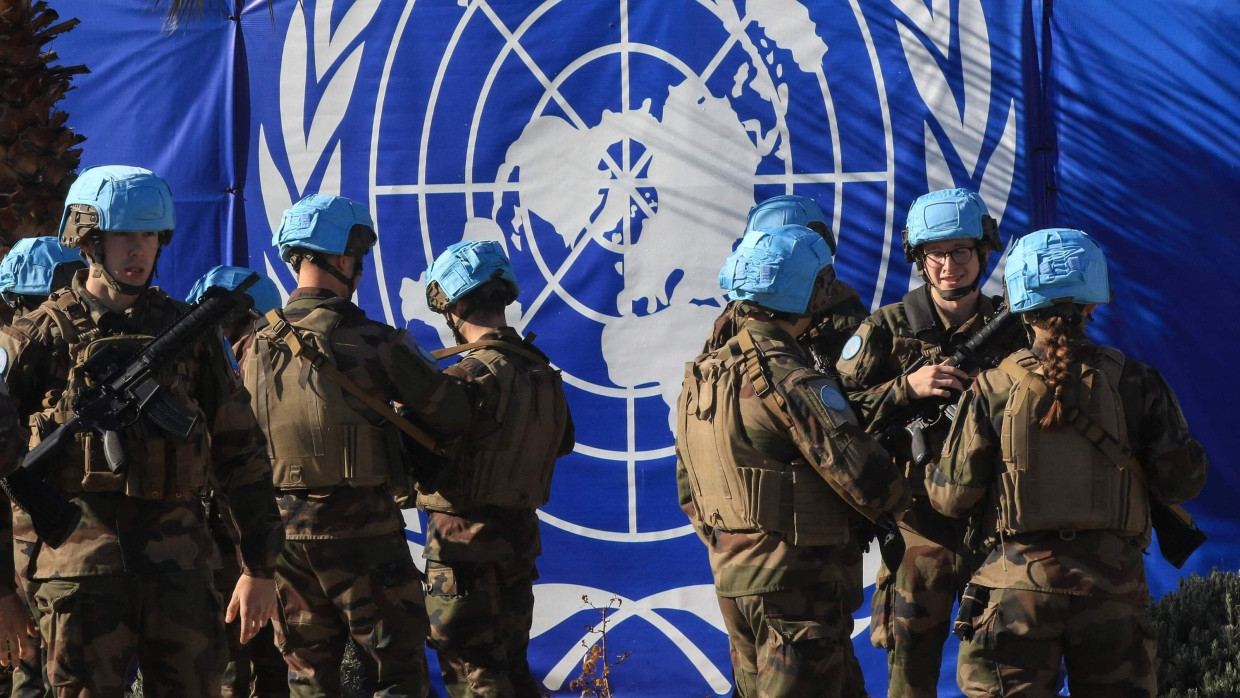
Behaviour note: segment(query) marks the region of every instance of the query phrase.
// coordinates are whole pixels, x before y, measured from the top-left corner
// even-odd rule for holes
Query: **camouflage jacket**
[[[824,403],[820,393],[804,380],[789,380],[789,375],[797,369],[803,377],[811,361],[788,333],[769,323],[749,319],[741,326],[749,330],[756,346],[766,356],[773,388],[782,398],[792,428],[786,427],[783,416],[771,413],[766,401],[756,394],[748,377],[740,380],[739,411],[747,439],[758,449],[772,458],[789,462],[801,457],[825,479],[833,480],[860,505],[891,512],[903,510],[909,502],[904,478],[882,447],[862,430],[848,406],[836,411]],[[860,585],[860,567],[852,563],[857,553],[854,545],[795,546],[778,533],[729,531],[713,528],[702,521],[694,505],[684,458],[678,453],[684,445],[678,442],[677,479],[680,503],[707,547],[718,595],[730,597],[768,592],[822,582],[839,582],[850,588]],[[736,339],[729,341],[719,352],[742,352]],[[836,385],[834,377],[817,374],[825,385]],[[841,418],[834,427],[828,410]]]
[[[17,546],[32,557],[28,577],[40,579],[151,571],[201,569],[218,563],[200,499],[140,499],[116,491],[72,493],[72,500],[82,511],[82,522],[66,542],[56,550],[38,544],[28,517],[15,508],[14,531]],[[168,392],[202,411],[210,437],[209,468],[232,502],[241,538],[240,550],[246,574],[270,578],[281,539],[264,440],[221,335],[207,333],[160,375],[175,375],[177,385],[163,385]],[[54,405],[70,405],[65,395],[72,349],[51,312],[52,300],[0,331],[0,350],[7,358],[4,377],[11,403],[24,418]],[[77,274],[68,292],[105,338],[124,334],[155,335],[185,307],[154,287],[142,293],[131,307],[119,313],[109,311],[81,289],[87,273],[85,269]],[[146,426],[142,420],[122,431],[131,450],[143,442]],[[18,464],[4,454],[0,455],[0,473],[11,471]],[[0,442],[19,437],[6,428]]]
[[[990,541],[994,546],[972,581],[991,588],[1014,588],[1110,598],[1138,605],[1148,604],[1149,595],[1144,572],[1143,550],[1149,543],[1148,529],[1144,537],[1124,537],[1107,530],[1077,532],[1074,539],[1064,540],[1057,532],[1031,533],[1000,537],[992,529]],[[1180,503],[1196,495],[1204,485],[1209,465],[1201,445],[1191,436],[1175,395],[1157,370],[1128,357],[1124,363],[1118,391],[1123,406],[1130,449],[1144,468],[1154,495],[1168,503]],[[1004,409],[1013,384],[1009,375],[998,369],[984,372],[961,397],[957,416],[938,464],[930,470],[925,483],[933,506],[945,515],[966,517],[980,507],[993,511],[996,480],[1004,470],[1000,436]],[[1092,366],[1098,360],[1092,352],[1083,362]]]
[[[322,288],[297,288],[290,296],[283,315],[293,324],[321,306],[342,316],[332,335],[332,352],[339,370],[369,392],[406,407],[412,420],[431,434],[442,439],[455,438],[467,427],[471,408],[466,391],[457,380],[439,373],[432,358],[407,332],[367,318],[364,312],[350,301]],[[286,540],[345,539],[390,534],[404,529],[404,521],[390,491],[384,486],[355,488],[344,485],[323,490],[290,490],[277,492],[277,503],[284,522]],[[343,395],[348,407],[365,416],[373,424],[384,424],[384,418],[351,394]],[[254,334],[249,334],[236,345],[239,358],[253,350]]]
[[[914,496],[923,496],[922,483],[925,472],[913,472],[909,436],[900,423],[912,417],[919,402],[934,405],[939,399],[918,400],[912,396],[905,372],[923,357],[929,363],[937,363],[951,354],[997,313],[996,302],[983,294],[978,297],[978,314],[961,325],[949,328],[934,305],[930,286],[926,284],[909,292],[902,301],[882,307],[865,320],[863,330],[854,335],[837,364],[841,379],[860,418],[871,434],[883,434],[884,444],[898,463],[904,466]],[[1000,337],[985,354],[996,363],[1015,350],[1029,345],[1024,334],[1017,326],[1008,336]],[[938,453],[946,430],[929,430],[931,453]]]
[[[815,362],[821,360],[825,365],[815,367],[822,369],[832,367],[837,359],[844,344],[869,313],[861,302],[859,294],[845,282],[835,279],[829,291],[830,295],[829,306],[825,312],[814,318],[809,329],[798,338],[799,342],[809,350]],[[710,353],[722,347],[734,336],[745,319],[743,302],[731,301],[714,323],[711,334],[701,352]]]
[[[427,511],[428,527],[424,555],[426,559],[445,563],[462,562],[472,563],[503,562],[521,559],[533,562],[542,551],[537,514],[533,509],[507,509],[496,507],[486,507],[467,513],[455,514],[438,511]],[[479,360],[466,355],[463,359],[443,371],[474,387],[475,407],[472,422],[462,441],[494,432],[497,428],[496,413],[501,396],[512,391],[498,384],[499,378]],[[560,457],[571,452],[575,442],[575,429],[570,415],[557,452]],[[510,327],[503,327],[485,334],[481,339],[521,342],[520,335]],[[503,359],[512,362],[530,362],[530,359],[503,354]],[[453,467],[469,467],[458,460]]]

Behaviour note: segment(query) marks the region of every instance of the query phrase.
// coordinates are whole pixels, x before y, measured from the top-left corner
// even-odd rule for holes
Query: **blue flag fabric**
[[[1235,510],[1237,431],[1227,423],[1236,389],[1236,325],[1225,317],[1236,294],[1226,268],[1240,258],[1231,224],[1240,197],[1239,9],[1213,0],[1155,4],[891,0],[885,4],[813,0],[550,2],[250,1],[235,18],[208,14],[169,33],[149,7],[117,0],[61,0],[55,9],[83,23],[54,42],[62,63],[90,67],[61,105],[85,141],[82,165],[129,164],[151,168],[171,182],[179,225],[156,282],[180,298],[209,267],[228,263],[265,271],[287,292],[295,282],[269,242],[282,211],[307,193],[339,193],[369,205],[380,238],[357,297],[369,315],[406,328],[431,349],[453,341],[424,303],[425,270],[437,253],[462,239],[494,239],[505,245],[523,289],[508,318],[524,332],[534,332],[563,375],[578,427],[578,448],[558,465],[550,503],[540,512],[544,535],[530,663],[546,690],[565,692],[601,618],[597,608],[620,601],[608,617],[608,650],[633,652],[612,674],[617,693],[646,696],[727,695],[731,692],[727,646],[703,548],[676,505],[672,416],[684,362],[694,357],[724,299],[715,279],[755,202],[785,192],[815,197],[840,239],[836,270],[873,307],[897,300],[917,281],[900,249],[900,232],[911,200],[928,190],[960,186],[977,190],[999,222],[1004,246],[1026,231],[1053,226],[1085,229],[1107,250],[1116,301],[1102,310],[1094,336],[1162,369],[1216,466],[1207,493],[1189,505],[1212,538],[1181,571],[1149,557],[1154,593],[1168,592],[1183,574],[1240,566]],[[856,614],[856,644],[872,695],[885,694],[885,657],[868,645],[868,602]],[[942,695],[955,695],[953,648],[943,660]],[[1001,293],[1002,258],[992,257],[986,290]],[[407,535],[418,551],[424,525],[412,517]]]

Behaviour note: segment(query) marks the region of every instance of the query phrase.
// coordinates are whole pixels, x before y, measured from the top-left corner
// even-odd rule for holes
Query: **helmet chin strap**
[[[979,244],[975,251],[981,261],[979,265],[979,271],[973,282],[965,287],[944,290],[931,285],[932,289],[942,300],[949,301],[959,300],[969,295],[980,288],[981,280],[985,275],[987,270],[987,261],[990,251],[985,244]],[[923,266],[924,262],[918,261],[917,266],[919,274],[926,283],[930,284],[928,276]],[[981,256],[984,249],[986,253],[986,257]]]
[[[139,295],[147,290],[150,286],[156,273],[159,256],[162,251],[162,244],[157,251],[154,263],[145,283],[141,285],[136,285],[124,283],[115,278],[107,269],[105,264],[101,241],[96,241],[93,254],[89,255],[91,272],[93,276],[101,278],[116,292],[127,295]]]
[[[342,283],[348,290],[350,298],[356,290],[356,285],[363,268],[363,257],[353,256],[356,261],[352,276],[345,276],[336,266],[332,264],[319,252],[311,252],[303,256],[305,260],[311,262],[325,271],[331,276]]]
[[[450,310],[445,310],[443,314],[445,321],[451,330],[455,339],[458,344],[465,344],[467,341],[460,328],[473,313],[477,306],[466,308],[463,314],[459,315],[457,322],[453,322],[452,317],[453,316]]]

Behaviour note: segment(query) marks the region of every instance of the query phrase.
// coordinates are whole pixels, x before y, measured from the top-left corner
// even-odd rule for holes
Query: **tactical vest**
[[[1054,397],[1044,382],[1043,370],[1034,354],[1024,349],[1005,360],[999,368],[1014,380],[1002,419],[1001,447],[1005,468],[997,487],[1000,512],[999,525],[1005,533],[1045,531],[1074,531],[1104,529],[1130,535],[1145,535],[1149,529],[1149,498],[1141,475],[1119,467],[1087,437],[1085,431],[1070,424],[1061,429],[1043,430],[1037,422]],[[1071,412],[1122,445],[1128,443],[1124,410],[1118,388],[1125,357],[1111,347],[1097,347],[1098,364],[1080,366],[1078,412]]]
[[[743,381],[764,383],[754,388],[759,397],[774,389],[762,357],[755,352],[744,353],[735,338],[722,349],[688,363],[678,408],[679,422],[677,453],[686,467],[695,506],[703,522],[711,527],[733,532],[760,532],[781,534],[795,546],[839,545],[848,541],[848,507],[813,467],[800,458],[791,462],[775,459],[757,450],[746,435],[741,417],[740,390]],[[783,381],[797,379],[790,373]],[[816,375],[804,368],[806,375]]]
[[[246,354],[242,368],[244,384],[250,393],[255,415],[266,437],[275,488],[282,490],[330,488],[343,484],[354,487],[370,487],[403,482],[404,468],[398,435],[382,421],[378,426],[347,404],[342,386],[320,373],[309,361],[296,356],[270,323],[256,330],[252,349]],[[326,361],[336,364],[330,338],[344,316],[327,308],[317,308],[291,325],[301,339],[319,351]]]
[[[155,501],[189,501],[197,498],[205,491],[209,446],[202,418],[188,440],[181,441],[141,418],[121,431],[129,459],[123,472],[113,472],[106,463],[100,434],[87,430],[79,432],[66,450],[60,466],[46,477],[54,488],[65,493],[123,492],[126,496]],[[31,448],[74,415],[73,402],[77,395],[91,383],[82,367],[87,358],[107,346],[117,346],[135,353],[153,338],[143,335],[120,335],[104,337],[87,310],[70,290],[62,290],[52,295],[41,308],[51,317],[67,346],[69,371],[65,390],[58,395],[50,392],[44,399],[45,409],[32,414],[29,423]],[[157,377],[159,384],[177,402],[201,414],[201,409],[186,388],[198,381],[200,368],[194,360],[182,358],[161,369]],[[157,299],[151,299],[151,327],[170,324],[178,315],[178,307],[170,300],[161,308]]]
[[[568,422],[568,408],[563,392],[561,375],[536,353],[506,346],[510,342],[496,341],[471,353],[468,358],[482,363],[499,389],[494,418],[498,428],[487,434],[469,434],[460,442],[454,461],[434,483],[419,483],[418,506],[425,509],[460,514],[480,505],[511,509],[535,509],[548,503],[553,469]],[[514,362],[509,354],[517,353],[537,363],[530,369],[527,362]]]

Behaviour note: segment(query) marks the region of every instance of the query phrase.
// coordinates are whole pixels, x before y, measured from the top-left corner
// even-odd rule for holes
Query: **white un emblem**
[[[859,11],[845,3],[818,3],[813,14],[793,0],[495,3],[494,2],[352,4],[343,14],[326,1],[293,10],[280,67],[280,130],[267,118],[259,131],[262,190],[268,220],[305,192],[341,193],[368,201],[381,239],[358,296],[369,313],[410,329],[426,345],[453,344],[440,317],[426,310],[423,274],[433,257],[460,239],[495,239],[505,244],[523,291],[508,320],[537,339],[563,374],[577,429],[577,448],[557,466],[550,503],[542,511],[544,546],[530,656],[545,687],[558,690],[579,672],[582,633],[581,596],[603,606],[613,594],[624,601],[608,625],[616,646],[637,651],[630,661],[659,669],[634,671],[648,677],[697,677],[698,686],[676,681],[686,695],[730,691],[727,649],[703,548],[678,507],[674,474],[674,412],[685,363],[698,353],[723,303],[716,277],[755,202],[784,192],[813,196],[830,212],[841,243],[839,272],[867,298],[880,289],[890,255],[894,168],[890,114],[869,27]],[[272,275],[284,274],[269,251]]]

